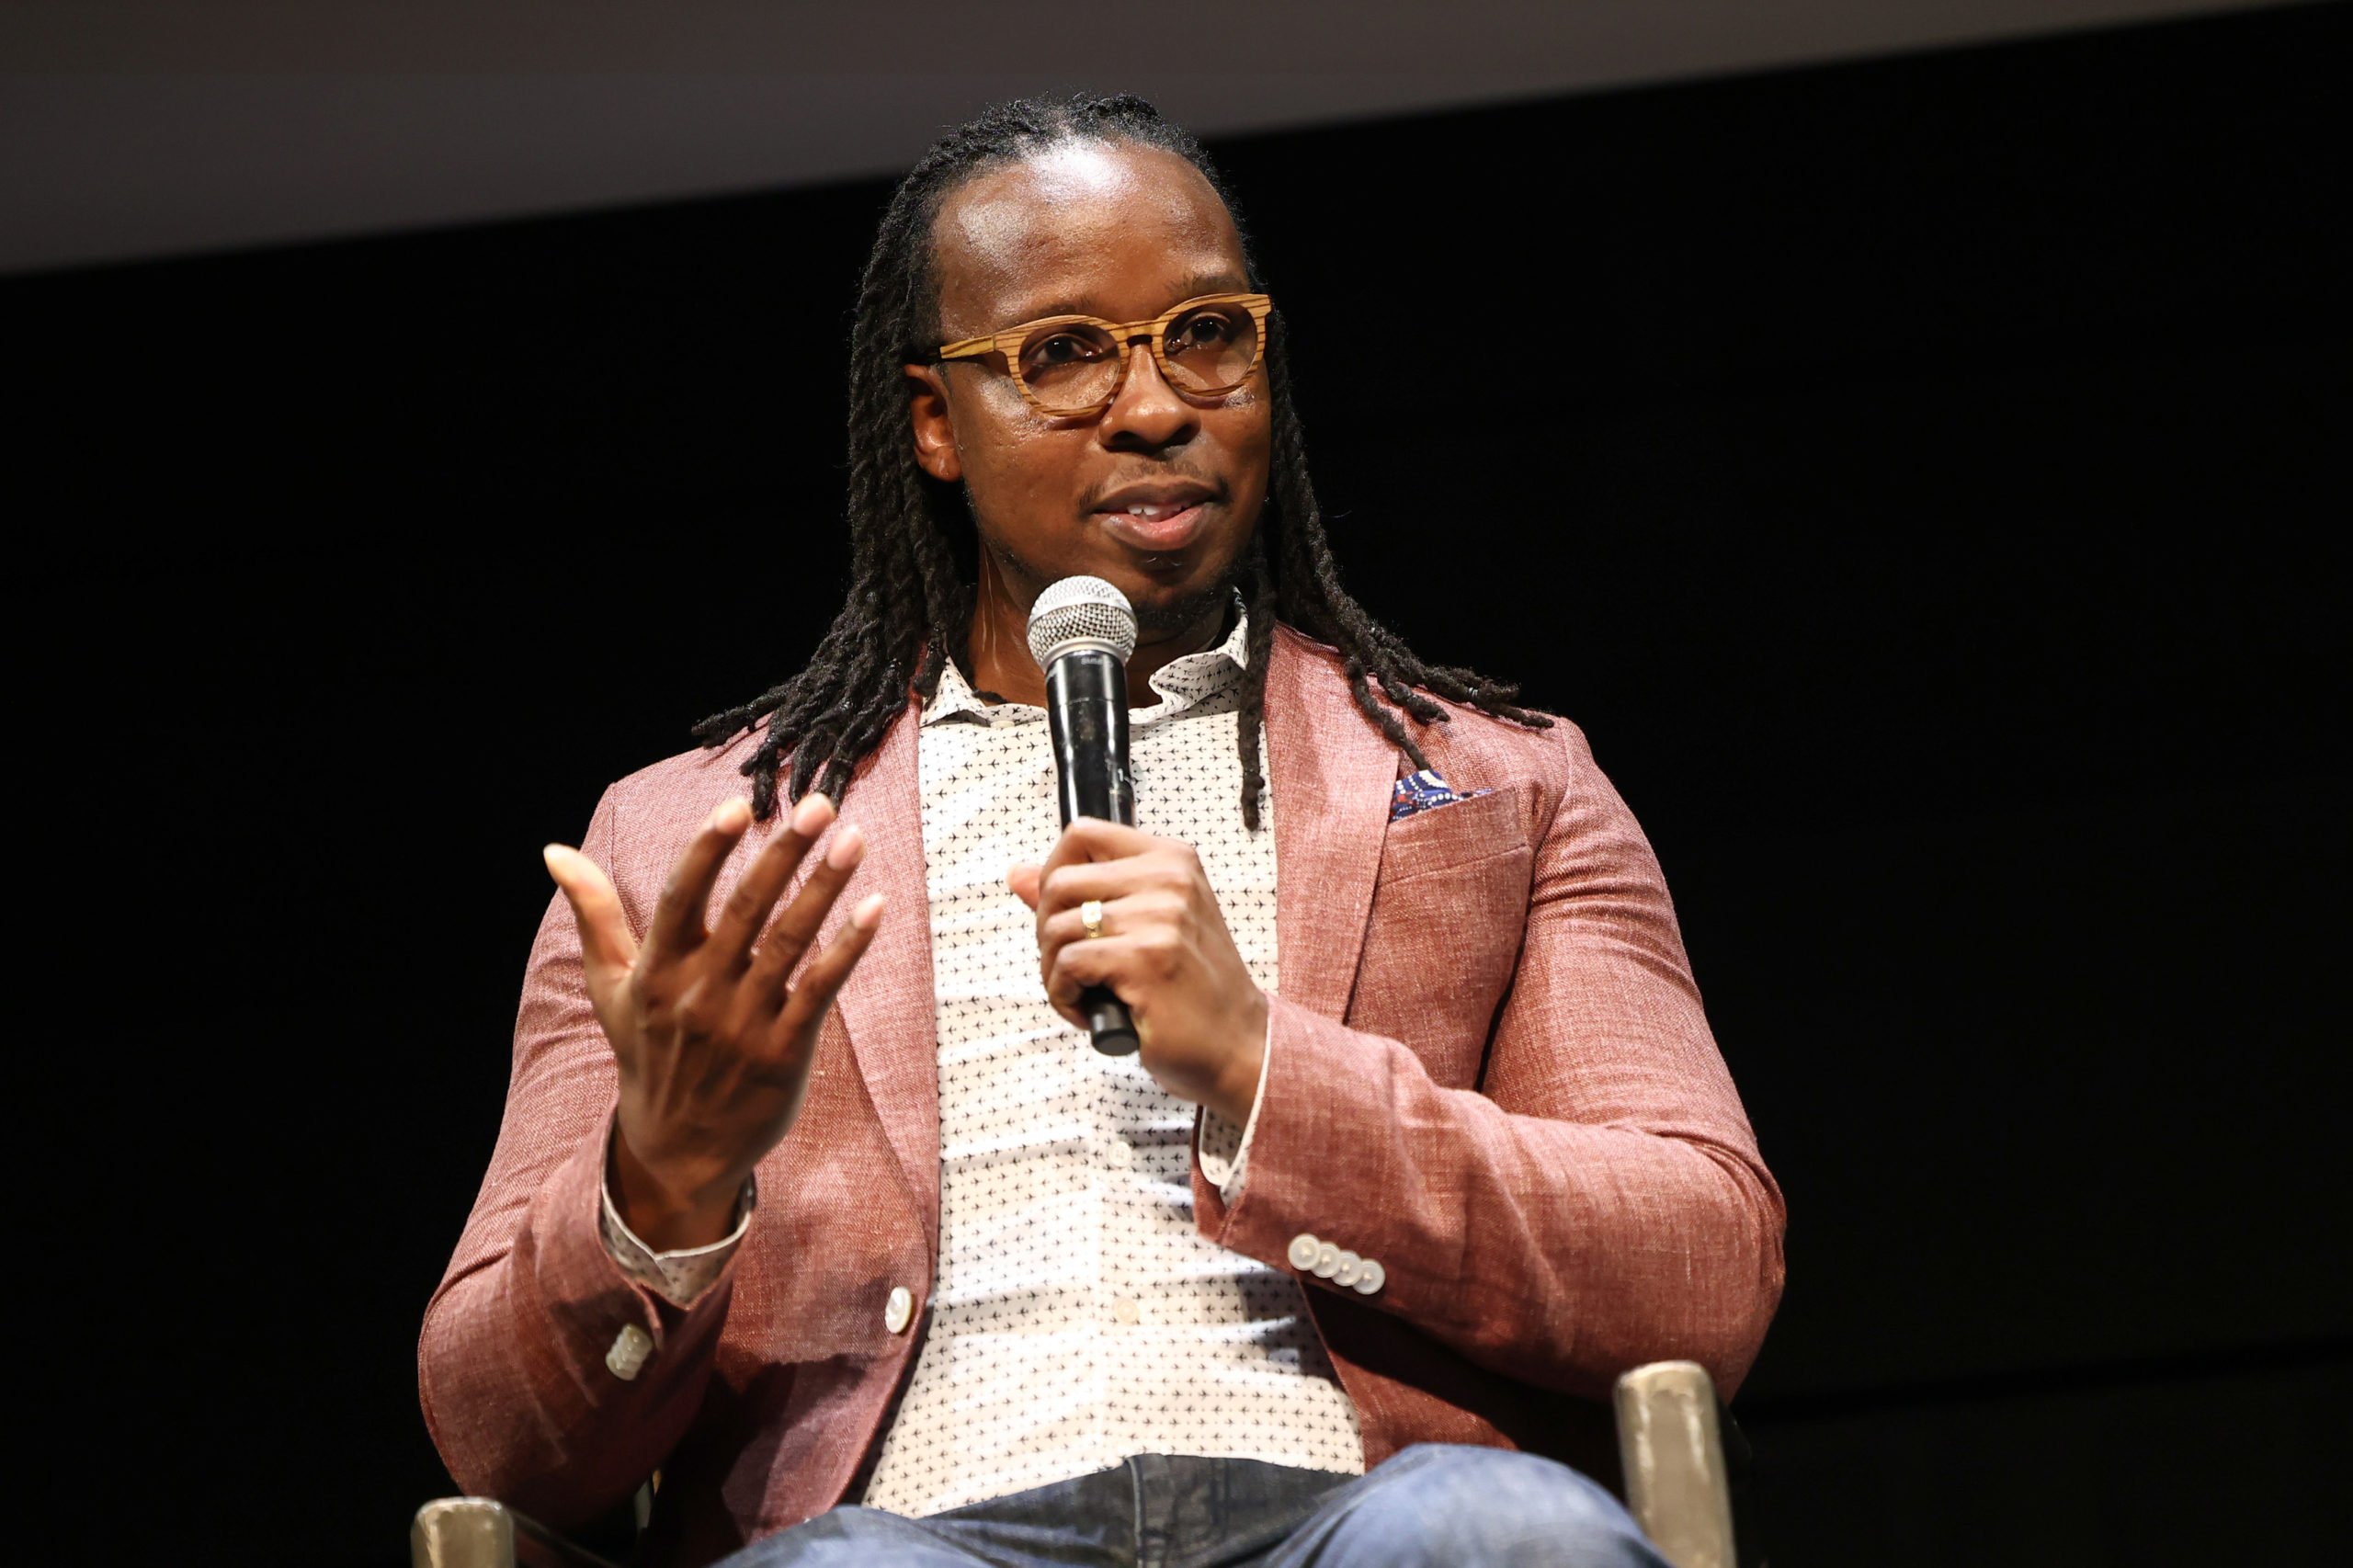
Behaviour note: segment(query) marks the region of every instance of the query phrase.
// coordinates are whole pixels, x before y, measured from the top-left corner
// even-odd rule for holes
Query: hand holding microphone
[[[1029,645],[1045,671],[1064,831],[1044,865],[1013,868],[1011,888],[1037,911],[1041,971],[1056,1011],[1093,1035],[1097,1048],[1117,1055],[1141,1049],[1143,1066],[1168,1091],[1241,1122],[1256,1098],[1268,1007],[1233,943],[1197,853],[1188,843],[1149,835],[1133,827],[1135,796],[1129,770],[1125,663],[1135,642],[1135,618],[1117,588],[1098,579],[1074,576],[1051,585],[1031,611]]]
[[[1089,818],[1133,826],[1135,801],[1129,765],[1125,662],[1134,650],[1138,628],[1131,607],[1117,587],[1097,577],[1080,575],[1063,578],[1045,589],[1032,607],[1028,626],[1028,645],[1046,676],[1048,713],[1057,771],[1060,820],[1066,829],[1075,819]],[[1095,1048],[1105,1054],[1122,1055],[1137,1051],[1140,1042],[1128,1008],[1108,988],[1097,984],[1083,991],[1078,1005]]]

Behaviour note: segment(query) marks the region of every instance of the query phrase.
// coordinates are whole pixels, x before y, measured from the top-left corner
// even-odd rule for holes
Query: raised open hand
[[[801,891],[770,925],[767,915],[835,812],[824,795],[803,797],[733,890],[715,924],[706,930],[705,915],[719,872],[750,824],[750,805],[739,798],[720,804],[672,869],[641,948],[628,929],[618,894],[601,868],[574,848],[551,844],[544,858],[579,926],[587,989],[616,1060],[620,1085],[618,1124],[608,1172],[613,1198],[632,1232],[658,1250],[705,1244],[726,1234],[737,1195],[757,1162],[782,1139],[798,1112],[823,1017],[878,927],[884,899],[877,892],[856,905],[830,945],[788,983],[864,852],[860,830],[845,823]]]

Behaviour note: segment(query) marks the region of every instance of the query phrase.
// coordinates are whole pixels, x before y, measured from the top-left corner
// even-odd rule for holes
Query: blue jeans
[[[1668,1568],[1620,1505],[1605,1489],[1571,1468],[1539,1457],[1478,1447],[1418,1444],[1358,1479],[1251,1460],[1145,1455],[1130,1459],[1118,1468],[915,1520],[857,1506],[839,1507],[752,1545],[726,1560],[725,1568]]]

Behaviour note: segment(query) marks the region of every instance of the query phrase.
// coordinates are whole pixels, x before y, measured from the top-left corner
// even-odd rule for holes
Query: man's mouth
[[[1207,504],[1197,502],[1181,506],[1136,504],[1121,510],[1098,512],[1107,521],[1110,534],[1133,547],[1153,553],[1171,553],[1190,544],[1199,530]]]
[[[1183,550],[1197,539],[1214,494],[1197,483],[1134,488],[1112,494],[1096,507],[1093,515],[1103,519],[1108,532],[1130,547],[1148,553],[1164,554]]]

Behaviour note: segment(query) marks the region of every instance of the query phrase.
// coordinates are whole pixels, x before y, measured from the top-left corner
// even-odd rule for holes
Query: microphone
[[[1034,603],[1028,623],[1028,646],[1046,676],[1048,714],[1059,783],[1059,808],[1063,826],[1083,815],[1133,826],[1136,804],[1129,766],[1128,703],[1123,664],[1134,650],[1138,627],[1131,607],[1119,589],[1097,576],[1073,575],[1051,584]],[[1079,1001],[1095,1049],[1107,1055],[1127,1055],[1139,1050],[1139,1040],[1128,1008],[1108,987],[1097,985],[1085,989]]]

